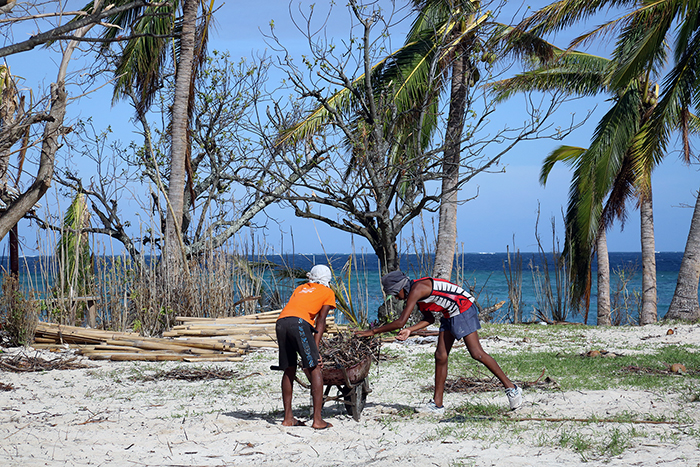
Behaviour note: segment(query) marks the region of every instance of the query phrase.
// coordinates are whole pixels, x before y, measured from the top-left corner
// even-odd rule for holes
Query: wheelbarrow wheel
[[[348,415],[352,416],[354,420],[359,421],[361,412],[364,409],[367,397],[367,392],[363,390],[364,384],[359,384],[352,388],[346,388],[343,395],[346,408]]]

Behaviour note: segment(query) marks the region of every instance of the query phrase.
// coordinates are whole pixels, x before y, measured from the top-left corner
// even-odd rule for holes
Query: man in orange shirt
[[[329,287],[331,272],[327,266],[315,265],[307,275],[309,282],[296,288],[287,304],[281,312],[276,324],[276,332],[279,349],[279,366],[284,372],[281,384],[284,410],[283,426],[301,426],[305,424],[294,418],[292,411],[292,396],[297,364],[297,353],[301,358],[302,367],[310,382],[313,407],[313,419],[312,428],[317,429],[325,429],[333,426],[328,422],[324,421],[321,416],[323,401],[323,381],[320,362],[319,345],[326,326],[326,318],[330,310],[336,307],[334,292]]]

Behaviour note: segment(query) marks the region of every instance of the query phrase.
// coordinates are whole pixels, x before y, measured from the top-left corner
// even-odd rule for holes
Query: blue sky
[[[523,251],[536,250],[534,234],[538,205],[541,212],[539,229],[544,246],[551,245],[550,217],[556,217],[559,228],[557,234],[561,236],[561,212],[567,201],[570,174],[564,167],[555,169],[546,188],[539,185],[538,179],[541,162],[547,154],[559,144],[587,146],[597,121],[607,108],[607,103],[601,98],[596,100],[582,100],[564,110],[556,119],[563,123],[568,122],[572,112],[583,115],[590,109],[597,108],[588,123],[561,142],[541,141],[523,143],[501,160],[504,173],[480,175],[462,191],[461,198],[470,198],[478,192],[479,197],[461,206],[458,215],[459,249],[468,252],[488,252],[503,251],[515,241],[515,246]],[[218,25],[211,36],[210,49],[228,50],[233,58],[251,56],[268,48],[260,30],[267,32],[270,20],[274,20],[277,33],[283,43],[294,53],[303,53],[306,43],[289,18],[289,3],[285,0],[266,0],[256,2],[232,1],[223,4],[216,14]],[[676,151],[658,168],[653,177],[656,236],[656,250],[661,251],[683,251],[693,209],[680,207],[684,204],[693,206],[698,187],[697,166],[689,168],[680,162]],[[365,240],[329,228],[322,224],[296,218],[288,211],[273,207],[267,213],[280,221],[280,225],[270,224],[266,240],[274,250],[292,250],[292,232],[295,252],[300,253],[371,251]],[[132,109],[123,104],[111,107],[111,89],[108,85],[70,105],[68,119],[92,116],[97,128],[112,125],[118,138],[125,144],[139,138],[129,121]],[[8,58],[12,72],[23,77],[27,86],[52,82],[56,73],[55,54],[41,49]],[[640,251],[638,210],[631,209],[623,232],[617,224],[608,235],[609,251]],[[342,2],[334,7],[329,23],[328,33],[344,37],[348,36],[349,15]],[[125,210],[136,209],[137,204],[126,193],[122,200]],[[564,46],[574,36],[574,32],[554,39],[557,45]],[[392,37],[395,47],[403,42],[403,35],[398,30]],[[26,248],[31,248],[33,240],[30,232],[24,230]],[[294,10],[299,4],[304,11],[312,2],[302,1],[292,3]],[[506,104],[515,110],[522,102],[517,98]],[[321,16],[325,4],[317,6],[317,15]],[[535,8],[547,2],[528,2]],[[604,54],[605,50],[592,49],[591,53]],[[70,92],[73,97],[81,92],[73,88]],[[429,218],[423,220],[431,230]],[[412,235],[407,229],[405,239]],[[79,166],[82,161],[72,161]]]

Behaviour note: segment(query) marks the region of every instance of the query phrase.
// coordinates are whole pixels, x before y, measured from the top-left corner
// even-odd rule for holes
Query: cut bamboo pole
[[[57,343],[35,343],[31,345],[32,348],[40,350],[66,350],[66,345]],[[91,349],[95,347],[95,345],[89,344],[67,344],[69,349]]]
[[[220,356],[211,356],[201,357],[189,356],[184,358],[183,361],[188,362],[221,362],[219,361],[228,362],[239,362],[244,361],[243,357],[228,356],[222,355]]]
[[[213,348],[219,350],[226,350],[235,348],[238,349],[247,349],[246,342],[239,337],[241,336],[221,336],[221,338],[207,338],[185,337],[180,337],[172,340],[172,342],[189,346],[200,346],[203,348]]]
[[[255,341],[249,341],[248,343],[251,347],[255,347],[259,348],[261,347],[274,348],[278,348],[278,344],[275,342]]]
[[[140,349],[137,347],[100,344],[99,345],[91,346],[91,348],[80,349],[82,354],[90,352],[108,351],[112,352],[116,351],[123,352],[135,352],[144,351],[144,349]]]
[[[149,351],[151,352],[135,353],[113,353],[109,359],[113,361],[182,361],[189,356],[182,354],[176,354],[161,352]]]

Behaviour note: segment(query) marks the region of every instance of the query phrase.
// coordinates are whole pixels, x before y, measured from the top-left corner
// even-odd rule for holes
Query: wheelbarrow
[[[352,416],[355,421],[359,421],[361,413],[365,405],[367,396],[372,390],[367,378],[370,369],[372,358],[372,354],[367,354],[363,360],[356,364],[349,367],[331,368],[323,367],[322,372],[323,380],[325,388],[324,393],[323,403],[330,401],[343,401],[348,415]],[[334,385],[338,390],[337,396],[330,396],[329,393]]]

